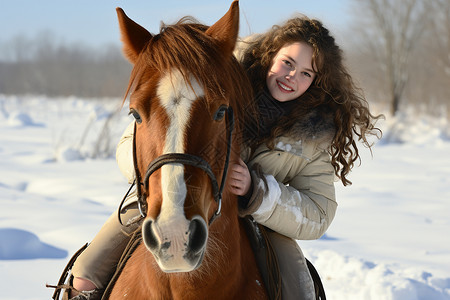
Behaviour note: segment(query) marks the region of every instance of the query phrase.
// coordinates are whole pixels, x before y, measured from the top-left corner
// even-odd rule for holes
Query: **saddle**
[[[281,286],[281,280],[282,280],[277,257],[267,234],[268,228],[254,221],[252,217],[248,216],[242,219],[243,223],[253,251],[258,263],[258,267],[263,278],[264,283],[270,299],[282,299]],[[325,291],[320,277],[317,271],[311,262],[305,258],[310,273],[313,280],[315,292],[315,300],[326,300]]]

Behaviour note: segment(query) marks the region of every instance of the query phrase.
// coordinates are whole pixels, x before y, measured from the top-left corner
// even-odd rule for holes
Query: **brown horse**
[[[127,93],[130,98],[130,112],[136,120],[134,139],[134,157],[139,201],[142,213],[145,217],[142,228],[143,243],[137,248],[125,266],[112,291],[109,299],[267,299],[266,293],[248,240],[238,215],[237,198],[227,190],[225,179],[229,162],[237,160],[239,153],[239,137],[245,111],[252,101],[251,88],[244,72],[232,54],[237,38],[239,23],[238,1],[234,1],[229,10],[220,20],[210,27],[196,23],[186,18],[171,26],[163,26],[159,34],[153,35],[127,17],[121,9],[117,9],[125,56],[134,65]]]

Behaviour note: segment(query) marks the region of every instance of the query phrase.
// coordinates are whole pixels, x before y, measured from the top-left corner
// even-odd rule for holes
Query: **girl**
[[[282,276],[282,299],[314,299],[314,287],[302,253],[294,239],[316,239],[324,234],[333,220],[337,207],[334,188],[335,177],[339,178],[345,186],[351,183],[347,177],[359,155],[356,140],[360,140],[363,145],[370,147],[367,137],[378,132],[373,123],[380,117],[374,117],[369,111],[367,103],[354,84],[343,63],[342,53],[327,29],[318,21],[303,17],[289,19],[283,26],[275,26],[268,32],[241,43],[237,56],[241,61],[253,85],[258,115],[245,125],[242,159],[231,167],[229,180],[233,192],[238,196],[241,216],[251,215],[255,221],[269,228],[269,236],[278,258]],[[77,290],[93,292],[83,293],[72,299],[89,299],[89,294],[94,295],[106,285],[113,273],[113,266],[117,263],[128,240],[128,233],[122,230],[134,231],[134,227],[125,229],[118,223],[114,214],[107,222],[88,248],[78,258],[73,267],[74,286]],[[124,133],[117,150],[117,159],[121,170],[131,183],[134,179],[132,156],[133,123]],[[132,203],[127,209],[126,220],[138,217],[140,213]],[[105,241],[115,241],[114,245]]]
[[[244,140],[248,152],[242,155],[247,164],[242,161],[231,168],[231,182],[234,193],[241,196],[239,204],[242,215],[251,215],[255,221],[269,228],[269,236],[275,249],[282,274],[282,299],[314,299],[313,285],[302,253],[294,239],[305,240],[318,239],[326,232],[334,217],[337,206],[334,187],[335,175],[345,186],[351,183],[347,177],[359,155],[355,139],[360,140],[365,146],[370,147],[367,137],[377,133],[374,123],[379,117],[371,116],[367,103],[354,84],[343,63],[342,53],[327,29],[318,21],[303,17],[290,19],[283,26],[275,26],[265,34],[244,42],[237,54],[249,76],[256,96],[259,118],[245,127]],[[247,165],[253,170],[250,175]]]

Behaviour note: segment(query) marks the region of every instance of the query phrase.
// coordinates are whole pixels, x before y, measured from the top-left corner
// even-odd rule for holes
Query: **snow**
[[[288,144],[284,144],[281,140],[280,143],[279,141],[275,147],[277,148],[288,152],[292,150],[292,145]]]
[[[122,99],[79,99],[75,97],[52,99],[42,96],[0,96],[0,204],[0,299],[8,300],[27,299],[50,299],[53,291],[44,287],[46,283],[55,284],[71,255],[92,238],[106,219],[115,209],[129,186],[120,172],[113,157],[115,144],[130,121],[125,108],[117,115]],[[450,299],[450,181],[450,126],[446,117],[438,118],[407,111],[398,117],[383,122],[384,138],[373,148],[373,158],[369,150],[362,148],[362,164],[351,173],[352,186],[346,187],[336,184],[339,207],[335,219],[325,236],[315,241],[298,241],[306,256],[313,262],[321,276],[329,299]]]
[[[281,190],[274,176],[270,175],[265,175],[267,186],[267,191],[265,187],[261,188],[264,184],[263,180],[259,179],[258,185],[260,189],[265,191],[266,195],[265,193],[263,200],[257,211],[252,214],[255,220],[259,222],[263,222],[267,220],[270,216],[278,203],[278,199],[280,198],[281,194]]]
[[[47,258],[66,258],[68,254],[67,250],[62,250],[42,242],[39,239],[36,235],[30,232],[23,230],[11,228],[0,228],[0,240],[8,242],[0,244],[0,260],[13,260],[24,259]]]

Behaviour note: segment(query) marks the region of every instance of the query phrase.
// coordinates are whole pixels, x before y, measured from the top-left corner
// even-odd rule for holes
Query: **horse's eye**
[[[139,114],[136,110],[132,109],[130,109],[129,116],[131,113],[131,116],[132,114],[138,124],[141,124],[142,122],[142,120]]]
[[[213,118],[215,121],[219,121],[222,120],[225,115],[226,112],[228,108],[226,107],[228,106],[222,105],[221,105],[215,113]]]

